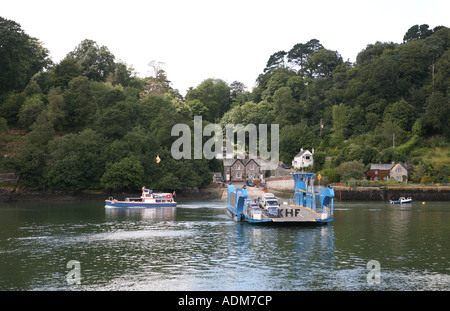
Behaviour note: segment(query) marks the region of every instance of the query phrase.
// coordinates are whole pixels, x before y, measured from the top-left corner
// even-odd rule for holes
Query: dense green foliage
[[[381,42],[370,44],[358,54],[355,64],[344,60],[337,51],[328,50],[316,39],[294,45],[290,51],[278,51],[269,57],[266,67],[256,80],[257,85],[250,93],[241,82],[228,83],[219,79],[207,79],[187,92],[185,98],[171,87],[165,72],[157,62],[153,63],[154,75],[143,79],[137,77],[124,62],[117,62],[108,48],[90,40],[84,40],[56,65],[51,62],[47,51],[37,39],[29,37],[18,24],[0,17],[0,133],[6,133],[9,126],[26,129],[27,135],[19,153],[13,158],[0,158],[0,165],[15,170],[20,176],[21,185],[36,188],[88,188],[135,189],[144,186],[160,189],[177,189],[203,186],[211,181],[211,170],[221,170],[216,160],[174,160],[169,151],[176,137],[171,137],[171,129],[177,122],[193,126],[193,116],[202,115],[204,123],[280,124],[280,160],[289,164],[300,148],[316,150],[314,169],[333,182],[343,179],[360,179],[371,162],[409,161],[413,181],[421,182],[425,176],[428,181],[448,182],[448,164],[436,168],[415,156],[415,150],[426,147],[429,140],[437,147],[448,148],[450,133],[450,102],[448,93],[450,84],[450,29],[445,27],[429,29],[428,25],[413,26],[406,32],[403,43]]]

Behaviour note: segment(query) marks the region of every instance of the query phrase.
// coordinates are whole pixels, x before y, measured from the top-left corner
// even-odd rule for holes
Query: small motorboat
[[[412,198],[411,197],[405,198],[406,197],[401,197],[397,200],[390,200],[390,204],[408,204],[412,202]]]

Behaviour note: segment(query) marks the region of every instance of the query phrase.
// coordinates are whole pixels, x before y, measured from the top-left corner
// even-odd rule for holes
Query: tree
[[[68,134],[60,138],[57,138],[49,142],[49,155],[44,175],[50,188],[94,189],[100,187],[100,179],[104,172],[105,165],[103,137],[92,130],[85,130],[75,134]]]
[[[357,179],[362,179],[364,176],[364,164],[360,161],[352,161],[348,162],[342,162],[336,170],[339,175],[341,175],[342,179],[346,181],[352,178]]]
[[[22,186],[40,189],[47,187],[44,177],[44,173],[48,154],[48,144],[53,138],[54,131],[53,126],[49,121],[45,109],[37,118],[35,122],[30,126],[31,131],[25,136],[25,141],[16,160],[17,164],[14,170],[20,177],[20,183]]]
[[[125,112],[120,110],[116,108],[109,108],[104,110],[100,117],[97,120],[96,127],[98,132],[102,134],[107,138],[114,139],[120,138],[127,134],[132,128],[132,124],[129,116]]]
[[[312,55],[307,59],[307,63],[305,67],[305,72],[307,72],[307,75],[311,77],[330,77],[334,69],[343,62],[342,56],[338,52],[325,49],[321,49],[312,53]]]
[[[116,64],[114,72],[110,73],[107,79],[110,82],[114,85],[118,85],[119,84],[123,86],[124,87],[131,86],[136,78],[135,73],[133,73],[134,69],[133,67],[128,67],[126,63],[122,62],[121,62],[116,63]]]
[[[306,63],[306,59],[309,57],[310,51],[308,47],[304,44],[303,43],[299,43],[295,45],[294,45],[292,49],[288,52],[287,56],[287,60],[289,64],[290,63],[294,66],[299,66],[297,67],[303,68],[304,64]]]
[[[436,92],[428,97],[427,102],[425,106],[425,111],[423,115],[422,120],[429,134],[442,133],[448,135],[450,134],[450,126],[448,117],[450,114],[450,102],[448,98],[444,96],[441,92]]]
[[[148,156],[152,160],[148,162],[148,167],[145,173],[144,182],[152,188],[157,189],[177,190],[192,187],[198,187],[206,185],[211,182],[211,174],[208,166],[208,162],[206,159],[190,160],[185,159],[175,160],[167,148],[162,147],[158,149],[154,148]],[[158,154],[161,160],[159,163],[154,160]]]
[[[0,95],[9,91],[21,89],[25,88],[32,76],[45,68],[47,68],[51,65],[51,61],[48,55],[48,50],[44,48],[37,38],[31,37],[22,30],[20,25],[13,21],[0,17]]]
[[[260,81],[262,82],[258,86],[256,92],[260,93],[260,98],[256,101],[262,100],[266,100],[272,103],[272,98],[274,94],[279,88],[288,86],[288,83],[292,77],[296,77],[297,76],[295,72],[284,67],[273,69],[273,70],[263,75],[264,77],[260,76]]]
[[[406,137],[406,131],[401,128],[397,123],[387,119],[375,130],[376,134],[383,138],[380,144],[380,148],[390,148],[398,146],[404,142]]]
[[[25,95],[28,97],[35,95],[40,95],[42,94],[42,90],[36,81],[37,80],[31,79],[24,91]]]
[[[37,146],[46,151],[47,149],[47,144],[53,139],[54,131],[52,122],[48,119],[46,110],[43,110],[37,117],[35,122],[30,126],[31,131],[26,135],[26,144],[32,144]]]
[[[148,64],[152,67],[153,75],[146,78],[144,88],[141,94],[143,98],[150,95],[162,95],[166,93],[171,89],[170,82],[167,78],[167,74],[161,67],[165,64],[157,61],[153,61]]]
[[[390,105],[385,109],[384,114],[384,120],[388,120],[397,124],[404,130],[408,131],[412,129],[411,128],[415,119],[415,108],[403,99],[402,99]]]
[[[351,134],[351,135],[356,135],[364,133],[364,128],[366,121],[365,112],[363,108],[359,105],[357,105],[354,107],[349,109],[349,130]]]
[[[93,102],[91,85],[87,77],[80,77],[74,78],[69,84],[67,89],[63,94],[67,109],[68,124],[70,128],[76,129],[80,129],[90,122],[93,116],[97,109],[97,105]]]
[[[89,82],[91,94],[92,101],[96,103],[99,109],[111,108],[122,102],[126,99],[126,95],[124,89],[122,85],[118,84],[114,86],[109,82]]]
[[[291,89],[288,87],[281,87],[274,93],[273,98],[274,107],[277,114],[276,122],[282,126],[286,124],[294,124],[298,122],[299,116],[301,113],[301,105],[295,102],[294,98],[293,98]]]
[[[24,127],[27,128],[36,121],[37,116],[45,109],[45,106],[41,95],[34,95],[26,98],[24,103],[21,107],[18,114],[19,120],[19,124]]]
[[[66,88],[72,79],[81,75],[82,75],[83,69],[79,62],[73,57],[68,56],[65,58],[52,69],[51,74],[54,82],[54,86],[60,86]]]
[[[332,129],[333,133],[333,140],[336,145],[340,145],[348,136],[347,128],[349,124],[349,108],[344,104],[339,104],[341,105],[336,105],[332,107],[332,119],[333,125]]]
[[[268,72],[272,71],[273,69],[280,68],[280,67],[283,68],[285,67],[285,57],[287,54],[287,52],[283,51],[278,51],[270,56],[268,61],[267,62],[266,67],[264,70],[265,73]]]
[[[83,75],[94,81],[105,81],[109,74],[115,72],[115,56],[110,52],[106,46],[99,46],[94,40],[85,39],[71,52],[66,57],[71,57],[77,60],[82,68]]]
[[[18,121],[18,115],[21,107],[24,103],[26,99],[25,93],[15,93],[11,92],[11,93],[6,96],[5,95],[5,100],[0,105],[0,116],[4,117],[8,122],[10,124],[16,124]]]
[[[372,60],[363,63],[352,70],[352,77],[348,82],[348,86],[346,89],[345,97],[364,108],[370,108],[371,112],[382,114],[385,108],[380,104],[387,104],[387,100],[397,100],[403,92],[408,91],[407,86],[411,86],[411,82],[415,79],[411,76],[417,73],[417,64],[408,64],[400,62],[406,60],[414,62],[414,58],[406,57],[400,57],[399,52],[400,46],[394,50],[387,49],[378,57],[372,58]],[[411,70],[409,77],[403,76],[401,67],[406,70]],[[405,55],[409,54],[407,47],[402,54]],[[419,53],[413,55],[421,55]],[[369,107],[374,104],[374,107]]]
[[[237,81],[235,81],[230,84],[230,99],[233,103],[237,101],[239,97],[240,97],[246,93],[246,88],[247,88],[244,83]]]
[[[358,65],[363,65],[372,61],[377,58],[378,58],[383,54],[385,50],[393,50],[399,45],[392,42],[380,42],[378,41],[374,44],[368,44],[366,48],[360,52],[357,56],[356,61]]]
[[[22,186],[40,189],[47,187],[44,178],[43,180],[44,169],[46,165],[47,153],[43,149],[38,146],[34,144],[25,144],[22,148],[18,157],[18,164],[14,172],[19,175],[21,187]]]
[[[187,92],[186,97],[186,101],[198,100],[207,108],[209,113],[209,117],[208,121],[213,122],[217,119],[221,118],[224,113],[229,110],[231,102],[230,95],[230,88],[225,81],[218,79],[206,79],[199,85],[195,89],[191,89]]]
[[[63,96],[59,93],[57,89],[51,89],[47,95],[47,99],[49,103],[47,107],[47,115],[50,122],[54,125],[55,129],[59,130],[63,130],[63,129],[67,124],[67,109],[65,101]]]
[[[114,163],[109,162],[106,164],[106,168],[105,172],[101,178],[101,182],[105,188],[112,189],[129,189],[129,190],[138,188],[142,186],[143,179],[144,173],[144,169],[139,160],[135,156],[131,156],[125,158],[118,162]]]
[[[187,104],[192,113],[193,116],[202,116],[204,119],[209,120],[210,120],[209,110],[200,100],[196,99],[192,100],[187,101]]]
[[[448,74],[450,71],[450,50],[448,49],[439,59],[436,63],[435,66],[435,70],[434,89],[435,91],[439,91],[443,93],[446,93],[449,85],[450,85],[450,75]]]
[[[448,28],[444,28],[424,40],[424,44],[425,50],[429,56],[429,60],[432,79],[432,90],[435,91],[435,83],[436,63],[438,59],[443,55],[446,49],[450,43],[450,31]]]
[[[298,66],[300,70],[304,69],[307,60],[312,54],[314,52],[324,48],[320,41],[316,39],[310,39],[306,44],[299,43],[293,46],[293,47],[287,54],[287,61],[295,66]]]
[[[1,133],[3,138],[3,134],[8,132],[7,120],[1,117],[0,118],[0,135]]]
[[[313,165],[313,170],[317,172],[320,171],[325,163],[326,159],[326,152],[316,151],[315,152],[313,156],[314,160]]]
[[[413,40],[424,39],[431,35],[433,32],[430,28],[429,30],[429,25],[425,24],[421,24],[423,25],[415,25],[409,28],[408,30],[405,34],[403,38],[403,42],[405,43],[409,42]]]

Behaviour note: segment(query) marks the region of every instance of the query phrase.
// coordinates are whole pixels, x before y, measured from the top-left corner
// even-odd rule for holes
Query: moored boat
[[[146,189],[144,185],[142,188],[142,193],[141,197],[131,198],[127,198],[123,201],[116,200],[112,197],[105,201],[105,208],[140,208],[163,207],[176,207],[177,203],[173,198],[177,195],[174,193],[155,193],[150,189]]]
[[[406,197],[401,197],[397,200],[390,200],[390,204],[408,204],[412,202],[412,198],[411,197],[405,198]]]
[[[293,173],[292,176],[294,180],[294,192],[293,197],[290,203],[284,202],[280,204],[277,198],[271,194],[266,194],[261,198],[249,199],[246,187],[235,189],[233,185],[228,185],[228,198],[227,211],[232,218],[237,221],[243,221],[254,224],[267,223],[274,223],[278,224],[287,223],[327,223],[333,220],[333,206],[334,190],[329,187],[320,188],[320,192],[316,193],[313,183],[314,173]]]

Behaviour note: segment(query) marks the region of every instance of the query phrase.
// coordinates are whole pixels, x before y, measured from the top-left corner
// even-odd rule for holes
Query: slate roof
[[[390,171],[395,164],[371,164],[370,170],[388,170]]]
[[[308,150],[301,150],[294,158],[300,157],[307,152],[312,155],[312,153]]]
[[[256,164],[256,165],[260,166],[263,164],[260,162],[265,160],[259,158],[257,159],[223,159],[223,165],[224,167],[228,166],[232,166],[236,161],[240,161],[242,164],[246,166],[250,162],[253,160]]]

